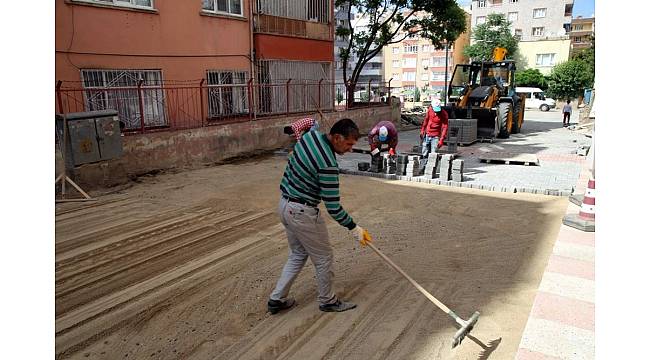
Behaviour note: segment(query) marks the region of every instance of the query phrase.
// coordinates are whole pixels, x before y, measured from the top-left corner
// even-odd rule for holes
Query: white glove
[[[371,151],[371,155],[375,156],[376,155],[380,152],[379,148],[375,148],[375,149]]]
[[[358,225],[353,229],[353,230],[357,239],[357,240],[362,247],[365,247],[367,244],[372,242],[372,239],[369,233],[365,229]]]

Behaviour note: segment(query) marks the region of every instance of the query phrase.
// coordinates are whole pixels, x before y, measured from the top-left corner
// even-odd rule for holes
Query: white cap
[[[379,140],[381,141],[385,141],[387,138],[388,134],[388,130],[385,125],[379,128]]]

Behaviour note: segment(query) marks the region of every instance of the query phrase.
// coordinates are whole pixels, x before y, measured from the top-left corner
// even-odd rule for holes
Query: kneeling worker
[[[371,155],[374,157],[380,154],[382,144],[388,144],[389,155],[395,155],[396,147],[398,143],[398,133],[394,124],[389,121],[379,121],[373,128],[368,135],[368,141],[370,145]]]

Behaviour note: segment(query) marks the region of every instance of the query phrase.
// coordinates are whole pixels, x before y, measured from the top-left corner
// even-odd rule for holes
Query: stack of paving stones
[[[383,157],[383,172],[389,174],[395,174],[397,169],[397,163],[395,157],[388,154],[384,154]]]
[[[451,170],[452,166],[453,154],[444,154],[440,162],[440,174],[439,179],[443,181],[447,181],[451,180]]]
[[[459,129],[457,143],[462,144],[469,144],[474,143],[477,139],[477,119],[449,119],[449,127],[456,127]]]
[[[463,181],[464,161],[464,160],[457,159],[452,161],[451,173],[451,177],[452,181],[461,182]]]
[[[422,153],[422,147],[421,145],[417,145],[412,147],[412,152],[420,154]]]
[[[427,162],[424,171],[424,177],[428,179],[432,179],[435,178],[438,171],[440,162],[439,161],[439,156],[440,155],[435,152],[431,152],[428,156]]]
[[[377,173],[382,172],[383,168],[383,164],[384,160],[381,156],[371,156],[371,159],[370,172]]]
[[[419,156],[417,155],[411,155],[409,156],[408,157],[408,162],[406,166],[406,171],[405,175],[410,177],[414,177],[419,175],[420,171],[419,166]]]
[[[406,170],[408,159],[407,155],[399,155],[397,156],[396,165],[396,170],[395,174],[398,175],[404,175]]]
[[[448,134],[447,139],[445,139],[448,147],[447,151],[452,153],[457,151],[458,139],[458,135],[460,131],[460,128],[456,126],[450,126]]]

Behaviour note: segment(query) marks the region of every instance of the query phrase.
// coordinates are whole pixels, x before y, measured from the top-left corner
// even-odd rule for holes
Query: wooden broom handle
[[[448,314],[452,314],[456,315],[450,309],[432,295],[414,280],[407,274],[398,266],[385,255],[380,251],[371,243],[367,243],[367,247],[368,246],[379,255],[379,256],[404,277],[417,289],[424,295],[432,302],[442,310]]]

